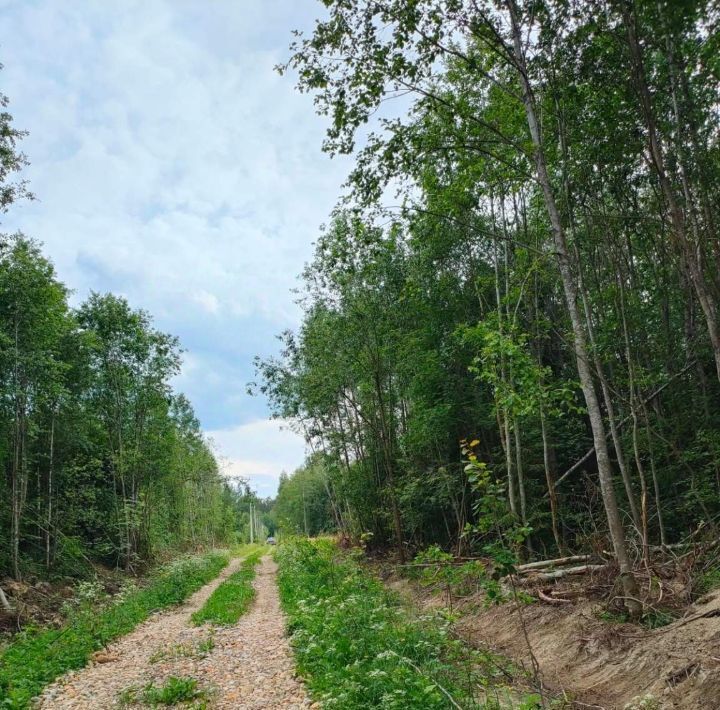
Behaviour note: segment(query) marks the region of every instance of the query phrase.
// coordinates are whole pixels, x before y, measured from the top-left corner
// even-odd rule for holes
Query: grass
[[[29,629],[17,635],[0,656],[0,707],[18,710],[28,707],[32,698],[40,693],[42,688],[67,671],[83,667],[92,653],[106,645],[112,640],[129,632],[154,611],[182,602],[192,593],[216,577],[229,560],[227,554],[211,553],[205,555],[182,558],[160,569],[152,576],[148,585],[141,589],[136,589],[109,602],[99,609],[91,605],[82,606],[73,612],[64,627],[57,629]]]
[[[240,617],[247,612],[254,597],[255,593],[252,583],[255,576],[255,567],[266,550],[260,546],[253,546],[253,550],[248,553],[243,561],[240,569],[219,585],[208,599],[203,607],[192,615],[191,619],[196,626],[207,622],[217,625],[230,625],[236,623]]]
[[[695,592],[698,597],[720,587],[720,567],[711,567],[705,570],[696,578],[695,585]]]
[[[296,540],[281,545],[277,551],[281,603],[288,616],[292,643],[299,672],[303,675],[312,694],[326,708],[442,709],[458,708],[538,707],[535,697],[520,698],[504,686],[508,672],[506,664],[493,655],[469,649],[451,635],[450,623],[439,615],[417,617],[402,607],[398,597],[390,592],[350,555],[342,553],[330,540]]]
[[[132,687],[125,690],[121,693],[119,699],[122,706],[141,703],[152,707],[163,706],[171,706],[196,701],[202,701],[206,695],[204,691],[198,688],[198,681],[191,677],[184,677],[170,676],[161,687],[151,683],[142,688]],[[195,702],[192,707],[197,708],[206,707],[204,702]]]
[[[157,663],[163,661],[181,658],[204,658],[214,649],[215,645],[214,637],[210,635],[198,643],[182,643],[173,645],[166,649],[160,649],[150,656],[149,663]]]

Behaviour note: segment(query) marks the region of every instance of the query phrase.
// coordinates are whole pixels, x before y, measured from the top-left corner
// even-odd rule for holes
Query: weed
[[[149,662],[153,663],[180,658],[203,658],[215,647],[214,637],[210,635],[197,644],[187,643],[176,644],[167,649],[160,649],[150,656]]]
[[[676,616],[669,612],[661,609],[650,609],[643,614],[640,623],[648,629],[654,629],[669,625],[671,623],[676,619]]]
[[[661,706],[660,701],[651,694],[648,694],[644,696],[635,698],[625,705],[623,710],[660,710]]]
[[[703,572],[696,578],[695,585],[695,592],[697,596],[701,596],[720,587],[720,567],[711,567]]]
[[[141,688],[133,687],[125,689],[119,696],[120,704],[124,706],[141,703],[155,707],[162,705],[171,706],[204,699],[205,692],[198,688],[198,681],[190,677],[183,677],[170,676],[161,687],[151,683]],[[199,708],[197,703],[193,706]]]
[[[673,622],[676,617],[671,613],[661,609],[657,609],[649,607],[643,614],[639,621],[641,625],[649,629],[659,628],[667,625]],[[632,623],[633,619],[624,611],[619,611],[610,609],[606,609],[601,611],[597,612],[597,618],[607,623],[614,624],[621,624]]]

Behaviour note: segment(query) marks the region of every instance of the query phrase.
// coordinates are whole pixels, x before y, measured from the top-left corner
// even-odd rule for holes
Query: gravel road
[[[233,560],[216,580],[201,589],[179,608],[153,616],[130,633],[95,655],[95,660],[86,667],[66,675],[45,690],[37,706],[43,710],[107,710],[111,708],[144,706],[127,701],[128,689],[141,688],[150,683],[161,685],[170,676],[195,678],[207,704],[195,706],[222,709],[274,709],[293,710],[316,707],[308,698],[300,680],[295,677],[292,656],[284,631],[284,623],[275,582],[276,564],[266,556],[260,563],[255,581],[256,598],[249,612],[235,625],[227,627],[191,626],[190,615],[202,606],[215,588],[239,567],[241,560]]]

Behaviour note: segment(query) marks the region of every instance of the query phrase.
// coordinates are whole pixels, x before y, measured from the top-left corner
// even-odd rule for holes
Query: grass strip
[[[191,618],[194,625],[200,625],[207,622],[217,625],[231,625],[237,622],[240,617],[247,612],[255,596],[255,592],[252,582],[255,577],[255,568],[265,551],[264,547],[260,547],[247,555],[243,561],[240,569],[217,587],[201,609],[194,613]]]
[[[111,600],[103,608],[81,608],[75,611],[63,628],[48,630],[27,630],[18,634],[0,657],[0,707],[21,710],[27,707],[34,696],[38,695],[45,686],[67,671],[83,667],[93,652],[105,646],[112,640],[129,632],[155,611],[182,602],[191,594],[216,577],[229,560],[227,554],[211,553],[204,555],[181,558],[161,568],[152,576],[148,585],[117,599]]]
[[[439,709],[454,708],[538,707],[534,697],[520,698],[506,687],[507,663],[493,655],[470,649],[451,636],[450,619],[441,615],[416,616],[401,605],[398,595],[390,592],[350,554],[341,552],[331,540],[295,540],[282,544],[275,554],[280,567],[278,580],[281,602],[287,615],[297,667],[314,697],[325,708]]]

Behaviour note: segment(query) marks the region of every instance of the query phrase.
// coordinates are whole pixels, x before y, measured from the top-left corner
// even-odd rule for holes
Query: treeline
[[[0,485],[0,521],[6,542],[0,551],[0,569],[19,579],[24,572],[76,572],[85,566],[85,559],[117,563],[129,568],[166,550],[217,543],[226,540],[235,527],[235,493],[223,480],[187,398],[172,391],[171,380],[181,367],[178,340],[155,329],[147,312],[132,309],[122,297],[94,294],[75,310],[68,305],[68,290],[57,278],[51,264],[32,240],[16,235],[0,241],[0,457],[4,473]]]
[[[295,418],[316,450],[313,466],[322,466],[325,485],[316,487],[335,526],[354,533],[370,532],[377,543],[393,542],[400,554],[436,542],[458,549],[493,536],[477,526],[485,500],[476,475],[469,482],[465,465],[482,463],[501,482],[506,515],[523,530],[526,550],[548,554],[580,546],[613,549],[628,598],[637,596],[631,567],[656,544],[675,542],[720,513],[720,233],[720,120],[720,10],[705,2],[597,1],[360,0],[352,3],[333,0],[310,36],[297,38],[288,67],[298,72],[300,89],[314,93],[319,110],[331,118],[325,150],[358,155],[346,194],[304,273],[304,321],[298,333],[286,334],[283,357],[258,364],[265,388],[279,415]],[[359,129],[369,122],[372,128],[355,151]],[[391,97],[404,109],[393,115]]]
[[[93,561],[122,565],[126,570],[169,551],[220,543],[233,537],[251,495],[246,486],[231,486],[219,473],[217,462],[202,433],[188,399],[172,390],[171,382],[181,367],[181,351],[177,338],[156,330],[147,312],[133,309],[123,297],[94,293],[76,309],[69,305],[69,289],[59,281],[52,264],[43,254],[38,243],[20,234],[0,236],[0,528],[0,576],[87,574]],[[34,199],[25,181],[16,176],[28,162],[18,145],[26,133],[14,127],[5,95],[0,96],[0,212],[6,212],[18,199]]]
[[[280,477],[277,496],[273,502],[271,512],[274,525],[287,533],[304,535],[310,537],[337,530],[336,522],[333,518],[331,494],[324,458],[313,455],[291,475],[283,472]]]

